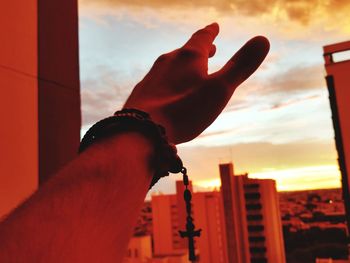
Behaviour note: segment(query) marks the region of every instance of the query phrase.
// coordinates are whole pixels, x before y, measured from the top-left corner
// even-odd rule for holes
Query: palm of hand
[[[269,43],[265,37],[256,37],[247,42],[226,64],[223,68],[209,76],[207,72],[208,64],[208,58],[215,54],[215,47],[212,43],[219,32],[219,26],[215,23],[196,32],[183,47],[161,56],[157,59],[150,71],[141,82],[137,84],[123,108],[135,108],[148,112],[155,121],[165,127],[170,141],[177,144],[191,140],[197,136],[214,121],[227,104],[237,86],[251,75],[263,61],[269,49]]]

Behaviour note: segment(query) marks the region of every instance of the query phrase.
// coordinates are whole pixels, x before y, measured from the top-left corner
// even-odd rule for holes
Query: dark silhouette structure
[[[350,96],[350,59],[337,61],[334,58],[334,54],[350,50],[350,41],[324,46],[324,54],[325,66],[327,73],[326,80],[329,92],[330,106],[331,107],[333,124],[335,135],[335,141],[338,154],[338,161],[341,174],[343,196],[346,214],[347,225],[348,227],[348,232],[350,228],[350,182],[349,178],[350,166],[350,106],[349,102]],[[350,252],[350,240],[348,237],[348,246]]]
[[[80,140],[81,117],[80,102],[79,63],[78,30],[78,16],[77,1],[65,0],[37,0],[38,14],[37,13],[38,25],[38,96],[39,146],[39,183],[45,181],[49,176],[54,174],[61,167],[76,156]]]

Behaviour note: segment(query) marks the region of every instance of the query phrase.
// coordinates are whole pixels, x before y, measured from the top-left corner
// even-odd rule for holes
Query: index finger
[[[209,55],[209,53],[213,44],[212,44],[219,32],[219,26],[217,23],[213,23],[199,30],[192,35],[192,36],[183,47],[186,48],[195,49],[201,51],[208,52]]]
[[[224,88],[230,87],[234,89],[251,75],[260,65],[264,60],[268,53],[270,48],[270,45],[268,39],[262,36],[258,36],[251,39],[235,54],[220,70],[210,75],[222,83],[225,83]]]

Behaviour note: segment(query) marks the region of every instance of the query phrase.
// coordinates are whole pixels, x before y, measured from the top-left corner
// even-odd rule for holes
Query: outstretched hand
[[[216,48],[213,42],[219,31],[218,23],[214,23],[194,33],[184,46],[169,53],[160,56],[155,62],[149,73],[138,83],[125,103],[124,108],[136,108],[149,113],[154,121],[164,126],[170,142],[177,144],[194,139],[212,123],[222,111],[230,99],[235,89],[257,69],[266,56],[269,50],[269,41],[264,37],[260,36],[252,38],[219,70],[212,74],[208,75],[208,58],[214,56]]]

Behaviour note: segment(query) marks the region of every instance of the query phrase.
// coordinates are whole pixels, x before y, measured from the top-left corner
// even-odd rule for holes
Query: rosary
[[[180,236],[183,238],[188,238],[188,242],[189,260],[193,262],[197,261],[196,260],[195,252],[194,247],[194,237],[199,237],[201,232],[201,229],[197,230],[195,230],[195,226],[193,223],[193,219],[191,216],[191,202],[192,196],[190,191],[188,188],[189,182],[187,172],[187,170],[184,166],[181,171],[183,175],[183,182],[185,186],[184,195],[184,199],[186,203],[186,210],[187,214],[186,221],[186,231],[179,231]]]
[[[184,199],[186,203],[186,211],[187,215],[186,220],[186,231],[179,231],[180,236],[183,238],[188,238],[188,246],[189,260],[194,263],[196,259],[194,244],[194,237],[199,237],[202,229],[196,230],[191,215],[191,202],[192,196],[190,190],[188,189],[189,181],[187,174],[187,169],[183,167],[181,159],[177,154],[177,151],[175,145],[169,143],[166,136],[164,127],[158,125],[151,120],[149,114],[146,113],[137,109],[123,109],[123,110],[115,112],[113,116],[108,117],[96,123],[87,131],[82,140],[79,149],[79,153],[83,151],[92,144],[102,138],[124,131],[135,131],[140,132],[152,140],[158,154],[157,164],[155,165],[157,168],[156,173],[151,182],[150,188],[162,177],[169,175],[169,172],[176,173],[181,172],[183,175],[183,182],[185,186],[184,195]],[[166,170],[162,165],[167,164]]]

